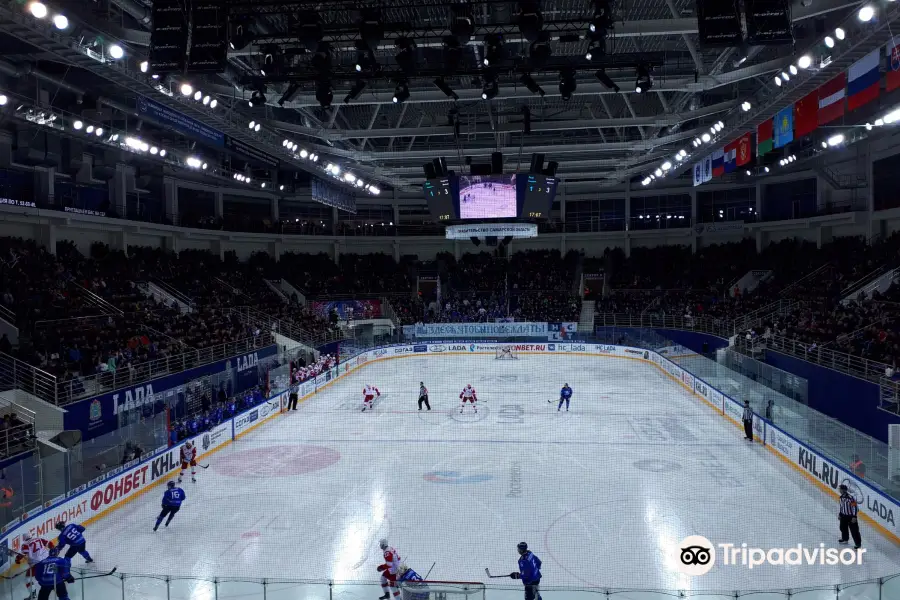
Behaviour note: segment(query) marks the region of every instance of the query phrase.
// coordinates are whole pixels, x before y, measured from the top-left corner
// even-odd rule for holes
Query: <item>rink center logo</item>
[[[437,353],[444,352],[447,350],[446,346],[439,344],[437,345],[429,345],[428,348],[430,352],[435,352]]]
[[[425,480],[433,483],[450,484],[466,484],[479,483],[491,480],[494,476],[487,474],[465,474],[455,471],[433,471],[422,475]]]
[[[692,535],[669,548],[671,562],[677,572],[691,576],[701,576],[709,573],[718,562],[721,567],[743,567],[751,570],[761,566],[791,567],[807,565],[814,566],[861,565],[866,549],[842,548],[826,548],[824,542],[815,547],[811,547],[800,544],[787,548],[772,548],[766,549],[750,546],[746,543],[739,544],[727,543],[714,544],[704,536]]]

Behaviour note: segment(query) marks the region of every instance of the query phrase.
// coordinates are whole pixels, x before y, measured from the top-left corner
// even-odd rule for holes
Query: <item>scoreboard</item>
[[[548,220],[559,180],[546,174],[519,174],[482,176],[455,175],[439,178],[427,179],[423,184],[423,194],[433,218],[439,222],[465,222],[515,218],[533,220]]]

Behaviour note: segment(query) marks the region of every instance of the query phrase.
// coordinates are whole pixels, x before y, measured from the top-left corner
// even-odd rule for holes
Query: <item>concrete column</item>
[[[756,244],[756,249],[758,254],[761,253],[764,247],[764,235],[765,235],[762,231],[758,229],[755,234]]]
[[[559,185],[558,183],[557,195],[560,205],[560,219],[562,223],[566,223],[566,189],[564,185]]]
[[[691,212],[690,219],[692,231],[691,242],[692,253],[696,254],[699,246],[699,241],[697,233],[697,225],[699,224],[698,209],[697,190],[693,188],[690,192],[691,206]]]
[[[6,131],[2,131],[0,134],[0,167],[7,167],[11,166],[13,157],[13,152],[14,136],[10,133]]]
[[[393,255],[395,262],[399,264],[400,258],[400,246],[399,241],[395,239],[393,242]]]
[[[276,195],[271,198],[271,216],[273,223],[277,223],[280,219],[279,204],[279,199]]]
[[[163,249],[169,252],[177,254],[180,250],[180,245],[179,238],[175,233],[168,235],[163,238]]]
[[[765,185],[758,180],[756,184],[755,195],[757,219],[762,219],[763,206],[765,195]]]
[[[123,230],[112,232],[110,238],[110,245],[112,249],[123,251],[127,256],[128,240],[128,235],[126,231]]]
[[[45,168],[38,168],[34,171],[35,193],[35,200],[39,206],[54,206],[55,195],[54,193],[55,175],[56,171],[55,167],[49,167]]]
[[[454,240],[453,243],[453,251],[455,259],[458,261],[460,260],[462,254],[459,240]]]
[[[283,244],[279,239],[279,241],[275,241],[268,244],[268,254],[274,258],[276,262],[280,262],[280,258],[284,251]]]
[[[163,184],[164,208],[167,218],[174,224],[178,224],[178,214],[179,210],[178,203],[178,189],[176,179],[169,177],[163,177]]]
[[[625,195],[625,204],[624,208],[625,216],[625,231],[629,231],[631,228],[631,197],[630,182],[626,188]]]
[[[332,207],[332,222],[331,229],[332,233],[336,234],[338,230],[338,222],[339,212],[336,207]]]
[[[117,162],[113,176],[108,182],[109,190],[109,200],[111,208],[119,218],[126,218],[127,214],[126,205],[126,190],[127,164]]]
[[[333,256],[335,264],[338,264],[340,259],[340,254],[341,254],[339,242],[335,239],[333,246]]]
[[[393,206],[393,226],[399,226],[400,222],[400,210],[399,205],[395,202]]]
[[[226,243],[219,239],[217,239],[210,242],[210,250],[212,254],[218,256],[220,260],[224,260],[225,249]]]
[[[223,218],[224,214],[224,206],[223,191],[217,190],[214,197],[215,199],[214,211],[215,218]]]
[[[78,170],[75,176],[75,183],[90,184],[93,179],[93,156],[90,154],[82,153],[82,160]]]
[[[44,242],[44,247],[47,252],[52,255],[56,256],[57,230],[55,224],[49,224],[41,226],[43,230],[41,238]]]
[[[817,209],[822,209],[829,200],[827,187],[828,185],[824,178],[817,174],[816,177],[816,203]]]
[[[884,221],[875,221],[874,216],[875,205],[874,194],[874,172],[873,167],[874,163],[871,150],[869,150],[866,156],[865,169],[867,184],[866,194],[868,223],[868,232],[867,239],[872,243],[876,234],[884,230]]]
[[[624,250],[626,257],[630,257],[631,253],[631,247],[632,245],[630,236],[627,233],[624,242]]]

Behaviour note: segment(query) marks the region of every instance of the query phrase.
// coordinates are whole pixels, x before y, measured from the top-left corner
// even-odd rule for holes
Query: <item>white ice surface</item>
[[[255,578],[352,581],[377,581],[378,540],[385,536],[411,567],[424,575],[435,562],[430,579],[486,582],[484,569],[508,573],[516,568],[516,544],[524,540],[543,561],[543,588],[559,586],[643,589],[770,590],[865,580],[900,571],[898,547],[862,522],[865,554],[862,566],[716,567],[707,575],[693,579],[675,572],[665,550],[688,535],[701,534],[713,541],[762,547],[837,546],[837,502],[759,444],[744,441],[739,430],[651,365],[624,359],[523,354],[518,361],[498,361],[487,355],[429,356],[377,362],[345,377],[285,416],[280,416],[211,456],[198,484],[183,483],[188,499],[169,528],[151,532],[163,489],[152,491],[88,528],[88,546],[101,569],[117,566],[120,572],[190,577],[169,585],[169,597],[196,600],[264,598]],[[327,585],[268,584],[266,600],[329,599]],[[123,597],[121,579],[96,579],[84,593],[74,585],[72,599],[104,600]],[[126,577],[126,598],[166,598],[166,581]],[[478,414],[459,415],[458,393],[466,383],[473,383],[479,395]],[[332,597],[375,600],[381,588],[346,585],[331,589]],[[373,412],[359,412],[363,384],[374,383],[384,394]],[[570,411],[558,413],[555,400],[564,381],[575,389]],[[432,412],[415,410],[420,379],[430,390]],[[858,588],[854,598],[877,598],[877,585]],[[247,579],[213,586],[200,579]],[[655,598],[659,596],[633,593],[619,598]],[[802,598],[834,598],[834,591]],[[509,598],[522,595],[514,586]]]

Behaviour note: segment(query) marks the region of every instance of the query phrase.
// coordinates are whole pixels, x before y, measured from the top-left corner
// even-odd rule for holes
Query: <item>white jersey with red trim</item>
[[[21,550],[21,554],[16,560],[17,564],[23,561],[27,561],[29,565],[35,564],[49,557],[49,551],[51,544],[46,540],[39,538],[35,538],[27,542],[23,542]]]
[[[363,391],[364,398],[368,401],[372,399],[377,396],[380,396],[380,391],[374,386],[370,385],[366,385]]]
[[[394,548],[389,546],[383,550],[384,563],[386,567],[385,572],[395,576],[399,574],[400,565],[402,560],[398,553]]]
[[[189,464],[195,462],[196,458],[196,447],[197,446],[193,445],[189,448],[186,444],[181,447],[181,462]]]
[[[471,385],[467,385],[462,391],[460,395],[460,399],[464,402],[468,401],[474,403],[477,399],[476,392]]]

